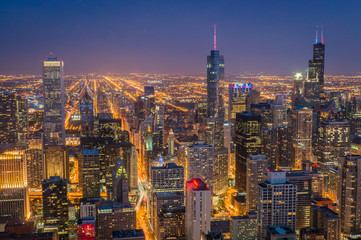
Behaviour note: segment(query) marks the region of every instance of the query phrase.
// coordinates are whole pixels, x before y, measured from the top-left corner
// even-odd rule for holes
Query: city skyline
[[[315,25],[324,26],[324,37],[327,48],[326,74],[358,72],[361,50],[354,48],[360,39],[361,35],[351,23],[358,22],[360,18],[356,12],[361,3],[352,0],[342,5],[321,1],[314,5],[311,1],[303,3],[283,1],[272,2],[260,1],[256,3],[229,2],[222,4],[215,2],[208,3],[201,1],[195,3],[187,1],[181,3],[160,1],[152,4],[140,1],[129,3],[111,1],[101,4],[91,1],[73,1],[45,3],[41,1],[24,2],[2,1],[1,6],[0,24],[6,37],[0,47],[2,54],[0,58],[0,73],[5,74],[40,74],[38,62],[42,60],[51,52],[65,61],[65,74],[86,73],[128,73],[132,72],[155,73],[204,73],[204,57],[212,46],[213,24],[218,26],[218,48],[226,57],[227,73],[259,72],[289,74],[296,72],[306,72],[307,65],[303,59],[309,59],[313,52],[308,46],[314,42]]]

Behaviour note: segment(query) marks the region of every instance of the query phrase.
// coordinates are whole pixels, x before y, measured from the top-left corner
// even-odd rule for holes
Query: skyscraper
[[[292,162],[292,166],[294,170],[298,170],[302,169],[302,161],[304,160],[313,161],[312,154],[312,108],[305,106],[296,106],[292,113],[292,126],[293,132],[292,141],[293,147]]]
[[[65,115],[64,110],[65,102],[64,95],[65,93],[63,75],[63,70],[64,62],[55,57],[51,56],[45,61],[43,61],[43,77],[44,99],[44,123],[43,127],[44,135],[44,145],[65,145],[65,127],[64,123]]]
[[[170,129],[168,139],[168,154],[173,156],[174,154],[174,133],[172,129]]]
[[[80,105],[81,125],[81,136],[86,137],[93,137],[94,135],[94,120],[93,99],[93,94],[89,87],[86,84],[86,87],[85,85],[80,93],[80,100],[79,107]]]
[[[350,149],[350,127],[348,123],[344,122],[332,122],[328,121],[322,123],[318,130],[317,147],[316,151],[317,161],[321,171],[325,173],[331,168],[336,168],[338,165],[338,158],[348,154]]]
[[[199,178],[195,178],[190,181],[187,181],[187,191],[186,196],[187,200],[186,211],[186,235],[188,240],[197,240],[201,239],[202,232],[209,233],[211,230],[210,220],[211,216],[211,191],[203,181]]]
[[[269,225],[288,225],[291,229],[295,230],[296,224],[296,210],[297,196],[296,198],[297,187],[295,184],[291,183],[286,180],[286,172],[280,171],[276,172],[268,172],[267,180],[258,185],[258,196],[259,200],[257,205],[258,223],[258,239],[261,239],[261,236],[264,236],[265,227]]]
[[[84,198],[100,196],[100,167],[99,154],[99,150],[97,149],[88,150],[84,149],[81,153],[79,161],[79,175],[80,185],[82,189]]]
[[[236,118],[236,149],[235,156],[236,154],[235,165],[235,188],[239,191],[245,192],[247,184],[247,158],[250,154],[259,153],[261,152],[261,117],[260,115],[247,112],[237,113]]]
[[[113,190],[113,198],[117,201],[122,204],[128,204],[129,202],[129,196],[128,198],[129,190],[128,175],[125,168],[124,163],[121,161],[117,161],[115,166],[113,170],[113,182],[112,186]]]
[[[219,50],[216,49],[216,25],[214,25],[214,47],[211,51],[209,56],[207,56],[207,109],[208,117],[212,118],[217,116],[215,115],[221,115],[220,110],[224,106],[220,104],[223,101],[222,96],[222,89],[221,83],[224,79],[224,57],[219,54]]]
[[[1,92],[0,95],[0,144],[16,143],[17,138],[17,134],[16,103],[15,94],[10,92]]]
[[[324,66],[325,46],[323,36],[323,29],[321,32],[321,41],[319,41],[318,30],[317,28],[316,33],[315,45],[314,43],[313,48],[313,59],[309,60],[308,73],[307,79],[305,83],[305,96],[312,106],[312,107],[317,109],[323,104],[325,99],[324,92]]]
[[[248,158],[247,159],[247,184],[246,188],[247,200],[247,212],[252,212],[257,210],[257,202],[258,184],[262,183],[263,179],[264,179],[264,175],[267,171],[268,164],[268,160],[264,154],[250,154]]]
[[[65,179],[69,179],[69,149],[63,146],[45,146],[44,153],[44,179],[48,179],[52,176],[58,176],[61,178]]]
[[[228,115],[229,113],[228,120],[229,121],[235,122],[236,118],[236,113],[238,113],[246,111],[246,100],[248,95],[252,90],[253,86],[249,82],[249,84],[236,83],[234,84],[229,84],[229,101],[228,105],[229,105]]]
[[[339,158],[339,167],[338,198],[338,211],[340,215],[341,221],[341,231],[345,237],[349,237],[360,234],[361,230],[361,215],[357,213],[361,212],[361,202],[359,199],[361,188],[361,156],[357,155],[348,155]]]
[[[11,221],[24,221],[28,213],[28,196],[26,186],[27,188],[26,167],[26,161],[25,154],[24,150],[17,150],[12,147],[10,148],[1,148],[0,151],[0,220]]]
[[[213,153],[214,151],[213,146],[201,142],[196,143],[198,144],[194,144],[188,147],[187,164],[187,181],[192,179],[201,177],[204,183],[212,189],[213,185]]]
[[[59,225],[59,231],[65,231],[68,219],[68,209],[67,186],[67,180],[59,177],[58,176],[54,177],[53,176],[48,179],[45,179],[42,184],[43,194],[43,215],[45,222],[57,222]]]

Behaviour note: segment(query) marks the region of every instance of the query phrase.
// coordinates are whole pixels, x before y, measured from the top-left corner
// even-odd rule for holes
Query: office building
[[[152,167],[151,170],[151,182],[152,190],[155,192],[175,192],[184,191],[184,168],[180,166],[178,166],[174,163],[168,163],[160,167]]]
[[[65,103],[65,93],[63,73],[64,62],[55,57],[51,56],[45,61],[43,61],[43,78],[44,100],[44,122],[43,126],[44,138],[44,145],[65,145],[65,115],[64,111]]]
[[[230,236],[231,240],[256,240],[257,238],[257,214],[254,212],[250,212],[243,216],[232,216],[230,220]]]
[[[96,221],[96,216],[97,208],[101,203],[102,202],[102,198],[100,197],[93,197],[89,198],[83,198],[79,200],[80,204],[79,209],[80,218],[93,217]]]
[[[323,104],[325,99],[324,92],[324,66],[325,46],[323,38],[323,30],[321,36],[321,42],[318,36],[318,32],[317,30],[315,43],[313,46],[313,59],[309,60],[308,69],[308,75],[305,84],[305,92],[304,92],[306,99],[312,104],[313,108],[318,109]]]
[[[214,25],[214,45],[213,50],[211,50],[210,54],[207,58],[207,115],[211,118],[222,115],[221,113],[223,106],[222,85],[222,81],[224,81],[224,59],[222,55],[220,55],[219,50],[216,49],[216,29]]]
[[[187,181],[186,206],[186,233],[187,239],[192,240],[196,240],[200,239],[203,232],[210,232],[211,230],[210,217],[211,219],[211,191],[203,181],[199,178],[195,178],[190,181]]]
[[[0,150],[0,220],[11,221],[24,221],[28,214],[29,210],[28,201],[29,201],[27,192],[26,161],[25,154],[24,150],[17,150],[12,147],[1,147]]]
[[[40,188],[42,188],[43,174],[44,174],[43,167],[43,160],[42,139],[40,138],[34,138],[36,137],[29,139],[25,140],[27,145],[26,152],[27,176],[28,188],[42,189]]]
[[[82,189],[84,198],[95,197],[100,196],[100,171],[99,150],[95,149],[89,150],[86,149],[81,151],[79,162],[79,175],[80,185]]]
[[[117,161],[115,166],[113,170],[113,179],[112,190],[113,197],[111,197],[121,204],[128,204],[129,202],[129,186],[128,175],[125,168],[124,163],[121,161]]]
[[[350,148],[350,127],[348,123],[342,122],[323,122],[318,130],[317,147],[316,154],[317,158],[317,162],[319,166],[320,171],[326,173],[330,168],[334,168],[338,166],[338,158],[345,155],[349,154]]]
[[[315,229],[320,229],[322,232],[323,237],[324,235],[324,239],[331,240],[340,240],[341,238],[341,220],[337,213],[334,211],[328,208],[327,205],[323,206],[312,205],[311,210],[311,226]]]
[[[120,204],[115,201],[108,201],[103,203],[98,207],[97,214],[97,224],[96,228],[97,228],[96,236],[100,239],[112,239],[112,235],[113,231],[126,230],[136,229],[136,212],[130,204]]]
[[[168,154],[172,156],[174,155],[174,133],[172,129],[170,129],[168,139]]]
[[[235,122],[236,118],[236,113],[240,113],[246,111],[246,99],[248,95],[252,90],[253,86],[249,82],[249,84],[236,83],[234,84],[229,84],[229,100],[228,104],[229,108],[228,113],[228,121]]]
[[[94,115],[95,115],[93,107],[93,93],[88,85],[84,86],[79,95],[80,99],[79,105],[80,109],[81,125],[81,136],[84,137],[93,137],[94,135]]]
[[[247,184],[247,158],[250,154],[259,153],[261,152],[261,117],[260,115],[247,112],[237,113],[236,118],[236,140],[235,163],[235,187],[238,191],[245,192]]]
[[[360,177],[361,169],[361,156],[357,155],[348,155],[339,158],[338,195],[337,197],[338,201],[338,210],[341,220],[341,231],[344,237],[351,237],[360,234],[361,230],[361,214],[355,214],[361,211],[361,201],[358,200],[358,196],[360,195],[361,183],[361,175]]]
[[[16,116],[17,122],[16,120],[17,126],[17,138],[16,142],[18,147],[22,149],[26,149],[26,137],[28,133],[28,127],[29,129],[28,122],[28,105],[27,101],[24,96],[18,95],[16,95]]]
[[[286,173],[286,179],[290,182],[295,184],[297,188],[297,194],[296,192],[297,197],[296,212],[296,230],[310,226],[310,212],[312,195],[313,177],[314,173],[310,172],[292,171]]]
[[[65,179],[69,179],[69,151],[67,147],[61,146],[45,146],[44,151],[44,178],[48,179],[52,176],[58,176],[61,178]]]
[[[264,154],[250,154],[248,158],[247,159],[247,184],[246,188],[247,200],[247,212],[252,212],[257,210],[258,190],[258,184],[262,183],[264,179],[264,175],[267,171],[268,165],[268,160]]]
[[[282,171],[278,171],[276,172],[268,172],[267,176],[267,180],[258,185],[258,198],[259,200],[257,205],[258,223],[258,239],[261,239],[261,236],[265,236],[266,226],[271,225],[288,225],[291,229],[295,230],[296,226],[297,187],[296,184],[288,182],[286,178],[286,172]]]
[[[201,177],[204,183],[211,188],[213,187],[213,158],[214,160],[213,151],[214,153],[213,146],[211,146],[200,141],[188,147],[187,164],[187,180],[192,180],[190,179]]]
[[[67,186],[67,180],[61,178],[57,176],[53,176],[48,179],[45,179],[42,184],[43,196],[43,216],[45,223],[50,222],[54,222],[58,223],[59,231],[63,231],[67,228],[68,214],[68,209]]]
[[[16,102],[15,93],[9,92],[0,92],[0,144],[4,144],[15,143],[17,142],[17,131]]]
[[[295,170],[302,170],[302,161],[304,160],[313,161],[312,146],[312,108],[305,106],[295,106],[295,107],[292,113],[292,128],[293,132],[292,139],[293,150],[292,159],[292,168]]]
[[[184,204],[184,195],[183,191],[181,192],[158,192],[154,193],[154,202],[152,212],[153,210],[154,222],[154,227],[157,239],[164,239],[173,237],[178,239],[185,236],[185,210],[183,206]]]

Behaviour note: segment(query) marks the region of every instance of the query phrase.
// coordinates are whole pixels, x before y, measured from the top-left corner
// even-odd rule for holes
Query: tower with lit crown
[[[214,47],[211,51],[209,56],[207,56],[207,111],[208,117],[214,117],[222,115],[223,109],[223,102],[222,95],[221,86],[220,82],[224,80],[224,59],[222,55],[220,55],[219,50],[216,49],[216,25],[214,25]]]
[[[305,98],[311,103],[313,108],[319,108],[323,104],[325,96],[324,95],[324,66],[325,46],[323,36],[323,28],[321,31],[321,41],[319,41],[319,34],[317,28],[316,33],[315,45],[314,43],[313,48],[313,59],[309,60],[308,73],[307,79],[305,83]]]
[[[65,139],[64,102],[64,97],[65,91],[64,87],[63,70],[64,62],[51,55],[46,61],[43,61],[43,77],[44,99],[44,123],[43,127],[44,135],[44,145],[65,145]]]

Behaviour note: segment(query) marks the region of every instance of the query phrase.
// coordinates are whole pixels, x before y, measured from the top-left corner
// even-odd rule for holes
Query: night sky
[[[36,0],[0,0],[0,74],[25,73],[41,74],[41,62],[52,52],[65,61],[65,73],[128,73],[132,72],[155,73],[204,73],[206,69],[206,57],[212,47],[213,24],[217,24],[217,47],[225,57],[225,73],[257,72],[289,74],[306,70],[308,60],[312,58],[312,46],[314,42],[316,25],[324,25],[324,36],[326,47],[325,74],[336,73],[361,72],[361,0],[336,1],[332,0],[319,1],[273,0],[233,0],[204,1],[190,0],[140,1],[136,0],[72,1],[60,0],[56,1]]]

